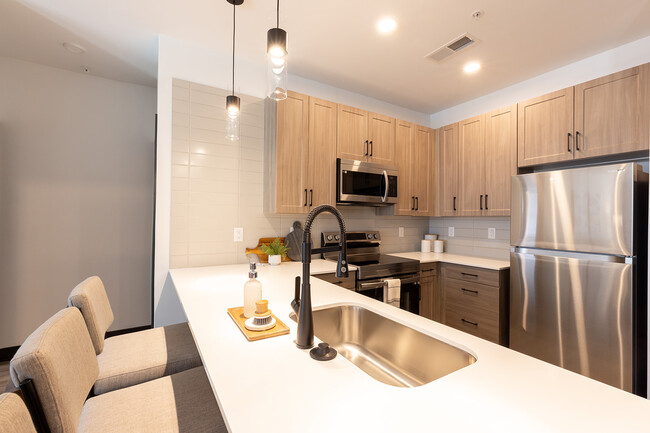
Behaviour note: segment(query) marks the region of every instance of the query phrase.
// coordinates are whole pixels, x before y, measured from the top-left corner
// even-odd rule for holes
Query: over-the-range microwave
[[[337,158],[337,204],[351,204],[371,206],[378,206],[394,204],[398,202],[398,172],[396,168],[368,162]]]

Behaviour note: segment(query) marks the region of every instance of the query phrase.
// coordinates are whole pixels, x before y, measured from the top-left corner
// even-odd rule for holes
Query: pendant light
[[[233,5],[233,20],[232,57],[232,94],[227,96],[226,101],[226,137],[229,139],[234,141],[239,140],[240,134],[240,98],[234,95],[235,89],[234,83],[235,77],[235,31],[236,25],[235,14],[236,6],[242,4],[244,0],[227,0],[227,2]]]
[[[287,32],[279,27],[279,0],[277,0],[277,15],[276,28],[269,29],[267,33],[267,62],[268,96],[274,100],[282,100],[287,98]]]

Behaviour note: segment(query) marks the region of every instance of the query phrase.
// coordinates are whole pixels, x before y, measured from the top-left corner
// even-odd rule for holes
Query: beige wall
[[[151,320],[151,266],[153,195],[155,89],[52,68],[7,58],[0,58],[0,348],[19,345],[29,333],[66,304],[67,295],[77,282],[95,273],[104,280],[116,318],[111,330],[147,325]]]

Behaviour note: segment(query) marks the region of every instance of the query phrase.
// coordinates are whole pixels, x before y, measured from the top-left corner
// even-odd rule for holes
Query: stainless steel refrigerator
[[[648,176],[637,163],[611,165],[543,172],[513,176],[511,195],[510,348],[639,395],[646,396],[647,352]]]

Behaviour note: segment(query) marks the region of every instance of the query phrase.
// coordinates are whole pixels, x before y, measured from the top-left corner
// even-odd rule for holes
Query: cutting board
[[[260,263],[268,263],[268,255],[262,252],[261,247],[264,244],[268,244],[272,243],[275,239],[275,237],[271,237],[267,238],[259,238],[258,245],[254,248],[246,248],[246,254],[256,254],[260,259]],[[287,256],[280,260],[283,262],[291,261],[291,259]],[[285,246],[285,237],[280,237],[281,244]]]
[[[274,327],[264,331],[254,331],[248,330],[245,326],[245,321],[248,319],[243,315],[244,307],[234,307],[227,310],[230,316],[244,335],[250,342],[282,335],[289,334],[289,327],[281,321],[274,315],[271,316],[275,318],[276,322]]]

